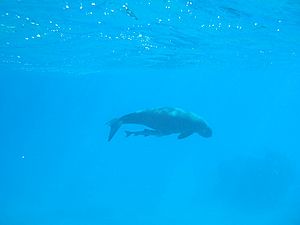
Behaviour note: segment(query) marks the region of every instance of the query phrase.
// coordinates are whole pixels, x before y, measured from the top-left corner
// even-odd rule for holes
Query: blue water
[[[160,0],[152,1],[61,1],[8,0],[0,2],[0,225],[125,225],[300,225],[300,118],[300,2],[295,0],[203,1]],[[125,137],[124,130],[141,128],[137,126],[123,125],[111,142],[107,142],[109,127],[105,124],[112,119],[138,110],[163,106],[177,107],[199,114],[213,130],[212,138],[204,138],[195,134],[179,141],[175,135],[160,137]]]

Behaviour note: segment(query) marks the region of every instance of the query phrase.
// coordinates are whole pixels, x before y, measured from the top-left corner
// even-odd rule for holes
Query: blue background
[[[78,1],[74,2],[54,1],[44,3],[32,1],[1,1],[0,40],[0,225],[109,224],[141,224],[158,225],[162,224],[287,225],[300,225],[300,160],[299,145],[300,105],[299,26],[300,5],[295,1],[268,1],[264,4],[254,1],[197,1],[189,2],[179,1],[130,1],[122,3],[110,1]],[[137,110],[163,106],[173,106],[197,113],[212,127],[214,137],[207,139],[195,135],[179,141],[176,136],[158,137],[135,137],[125,138],[123,126],[111,142],[107,142],[109,127],[105,125],[107,121]],[[137,16],[137,20],[129,15],[126,6]]]

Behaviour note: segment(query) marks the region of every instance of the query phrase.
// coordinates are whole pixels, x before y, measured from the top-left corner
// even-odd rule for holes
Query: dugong
[[[125,131],[127,137],[131,135],[156,136],[164,136],[172,134],[179,134],[177,138],[180,139],[186,138],[194,133],[196,133],[203,137],[207,138],[212,136],[212,131],[210,127],[206,123],[206,122],[197,115],[193,113],[185,111],[179,108],[167,107],[163,107],[159,108],[155,108],[138,111],[128,114],[116,119],[111,120],[107,123],[110,127],[110,132],[108,137],[108,141],[110,141],[116,133],[120,127],[124,124],[134,124],[143,125],[151,129],[146,129],[139,131]]]

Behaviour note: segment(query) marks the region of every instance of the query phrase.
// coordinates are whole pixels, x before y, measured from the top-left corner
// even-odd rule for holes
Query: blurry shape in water
[[[239,18],[243,16],[251,17],[250,16],[250,15],[244,12],[238,10],[234,8],[225,6],[221,6],[220,8],[223,12],[224,11],[232,16],[239,17]]]
[[[283,155],[276,153],[269,153],[262,157],[244,157],[222,162],[219,166],[218,171],[219,180],[217,189],[223,199],[227,202],[239,208],[258,210],[279,206],[281,201],[283,201],[288,191],[293,179],[293,168],[290,161]]]
[[[125,115],[119,118],[111,120],[108,124],[111,128],[108,139],[109,142],[118,130],[123,124],[137,124],[146,126],[152,129],[145,129],[141,131],[126,131],[126,136],[134,135],[136,136],[140,135],[147,136],[164,136],[178,133],[178,139],[182,139],[196,133],[204,137],[212,137],[212,131],[210,127],[197,115],[193,113],[184,111],[184,110],[177,108],[167,107],[158,108],[150,109],[139,111]]]
[[[129,16],[137,20],[139,19],[137,17],[132,10],[130,9],[129,8],[127,3],[126,2],[123,6],[123,7],[125,10],[128,16]]]

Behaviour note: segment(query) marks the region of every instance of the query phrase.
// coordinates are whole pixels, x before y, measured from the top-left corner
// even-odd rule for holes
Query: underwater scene
[[[300,225],[300,9],[300,1],[296,0],[184,0],[129,0],[125,1],[103,0],[57,0],[47,1],[25,0],[1,0],[0,8],[0,225]]]

